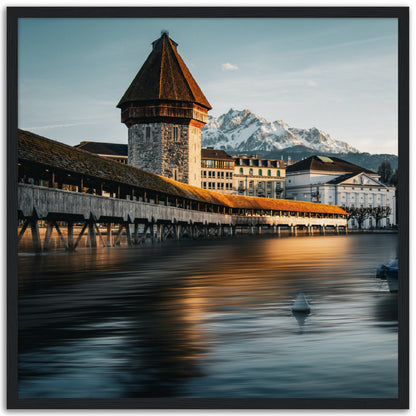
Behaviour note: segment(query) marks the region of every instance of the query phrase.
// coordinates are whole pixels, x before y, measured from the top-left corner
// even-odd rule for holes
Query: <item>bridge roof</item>
[[[109,182],[115,182],[194,201],[233,208],[289,211],[319,213],[348,214],[338,206],[298,201],[231,195],[227,195],[178,182],[128,165],[122,164],[71,146],[19,129],[18,134],[18,161],[26,161],[66,171],[74,175],[94,177]]]

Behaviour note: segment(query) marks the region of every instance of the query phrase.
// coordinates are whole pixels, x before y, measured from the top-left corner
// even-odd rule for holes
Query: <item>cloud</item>
[[[239,68],[239,67],[228,62],[223,64],[222,63],[221,67],[223,71],[229,71],[238,70]]]
[[[306,84],[308,85],[306,86],[315,87],[319,84],[315,81],[311,80],[307,80]]]
[[[39,126],[22,127],[22,129],[27,130],[46,130],[58,128],[63,128],[88,125],[98,124],[94,122],[84,122],[82,123],[75,123],[59,124],[55,124]]]

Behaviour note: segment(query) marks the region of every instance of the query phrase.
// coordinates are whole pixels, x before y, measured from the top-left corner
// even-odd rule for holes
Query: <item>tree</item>
[[[386,161],[382,162],[378,169],[378,172],[377,172],[380,177],[380,181],[385,184],[388,184],[393,173],[392,167],[391,167],[390,163],[391,162]]]
[[[370,208],[370,216],[374,217],[376,221],[376,228],[379,228],[379,222],[384,218],[386,218],[390,216],[392,211],[390,207],[386,206],[383,207],[379,206],[378,207]]]
[[[398,184],[398,169],[395,169],[390,178],[390,186],[397,186]]]
[[[347,207],[346,207],[345,210],[348,214],[348,219],[355,219],[359,225],[359,229],[361,229],[363,224],[365,220],[371,216],[370,209],[368,208]]]

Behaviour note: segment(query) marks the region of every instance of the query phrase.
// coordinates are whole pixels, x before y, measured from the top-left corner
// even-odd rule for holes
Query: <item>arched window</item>
[[[240,168],[239,171],[240,174],[243,174],[243,168]]]
[[[268,170],[267,172],[267,176],[269,176],[270,178],[271,174],[271,170]]]
[[[249,175],[253,175],[253,170],[251,167],[249,170]]]
[[[277,177],[280,177],[280,170],[277,170]]]
[[[262,169],[259,169],[258,171],[258,175],[261,176],[262,176]]]

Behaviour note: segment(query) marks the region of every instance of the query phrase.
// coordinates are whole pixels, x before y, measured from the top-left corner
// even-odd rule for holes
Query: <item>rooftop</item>
[[[212,148],[208,148],[204,149],[205,148],[201,149],[201,159],[220,160],[234,161],[232,160],[234,159],[223,150],[217,150]]]
[[[211,110],[210,105],[177,51],[177,43],[170,39],[167,32],[163,32],[161,37],[153,42],[153,49],[138,73],[116,107],[123,108],[127,106],[131,103],[154,101],[177,101],[194,103]]]
[[[97,155],[46,138],[24,130],[19,129],[17,138],[18,148],[18,158],[20,162],[31,162],[77,174],[98,178],[105,181],[110,181],[137,187],[199,202],[234,208],[272,210],[319,213],[329,213],[346,215],[345,211],[339,206],[297,201],[232,195],[227,195],[185,184],[127,165],[121,164]]]
[[[376,173],[367,169],[335,157],[315,156],[315,155],[288,166],[285,171],[288,173],[303,171],[325,171],[330,172],[353,173],[358,173],[363,172],[374,175]]]
[[[128,144],[107,143],[86,141],[84,141],[79,144],[73,147],[80,149],[85,150],[91,153],[102,155],[124,156],[128,156]]]

